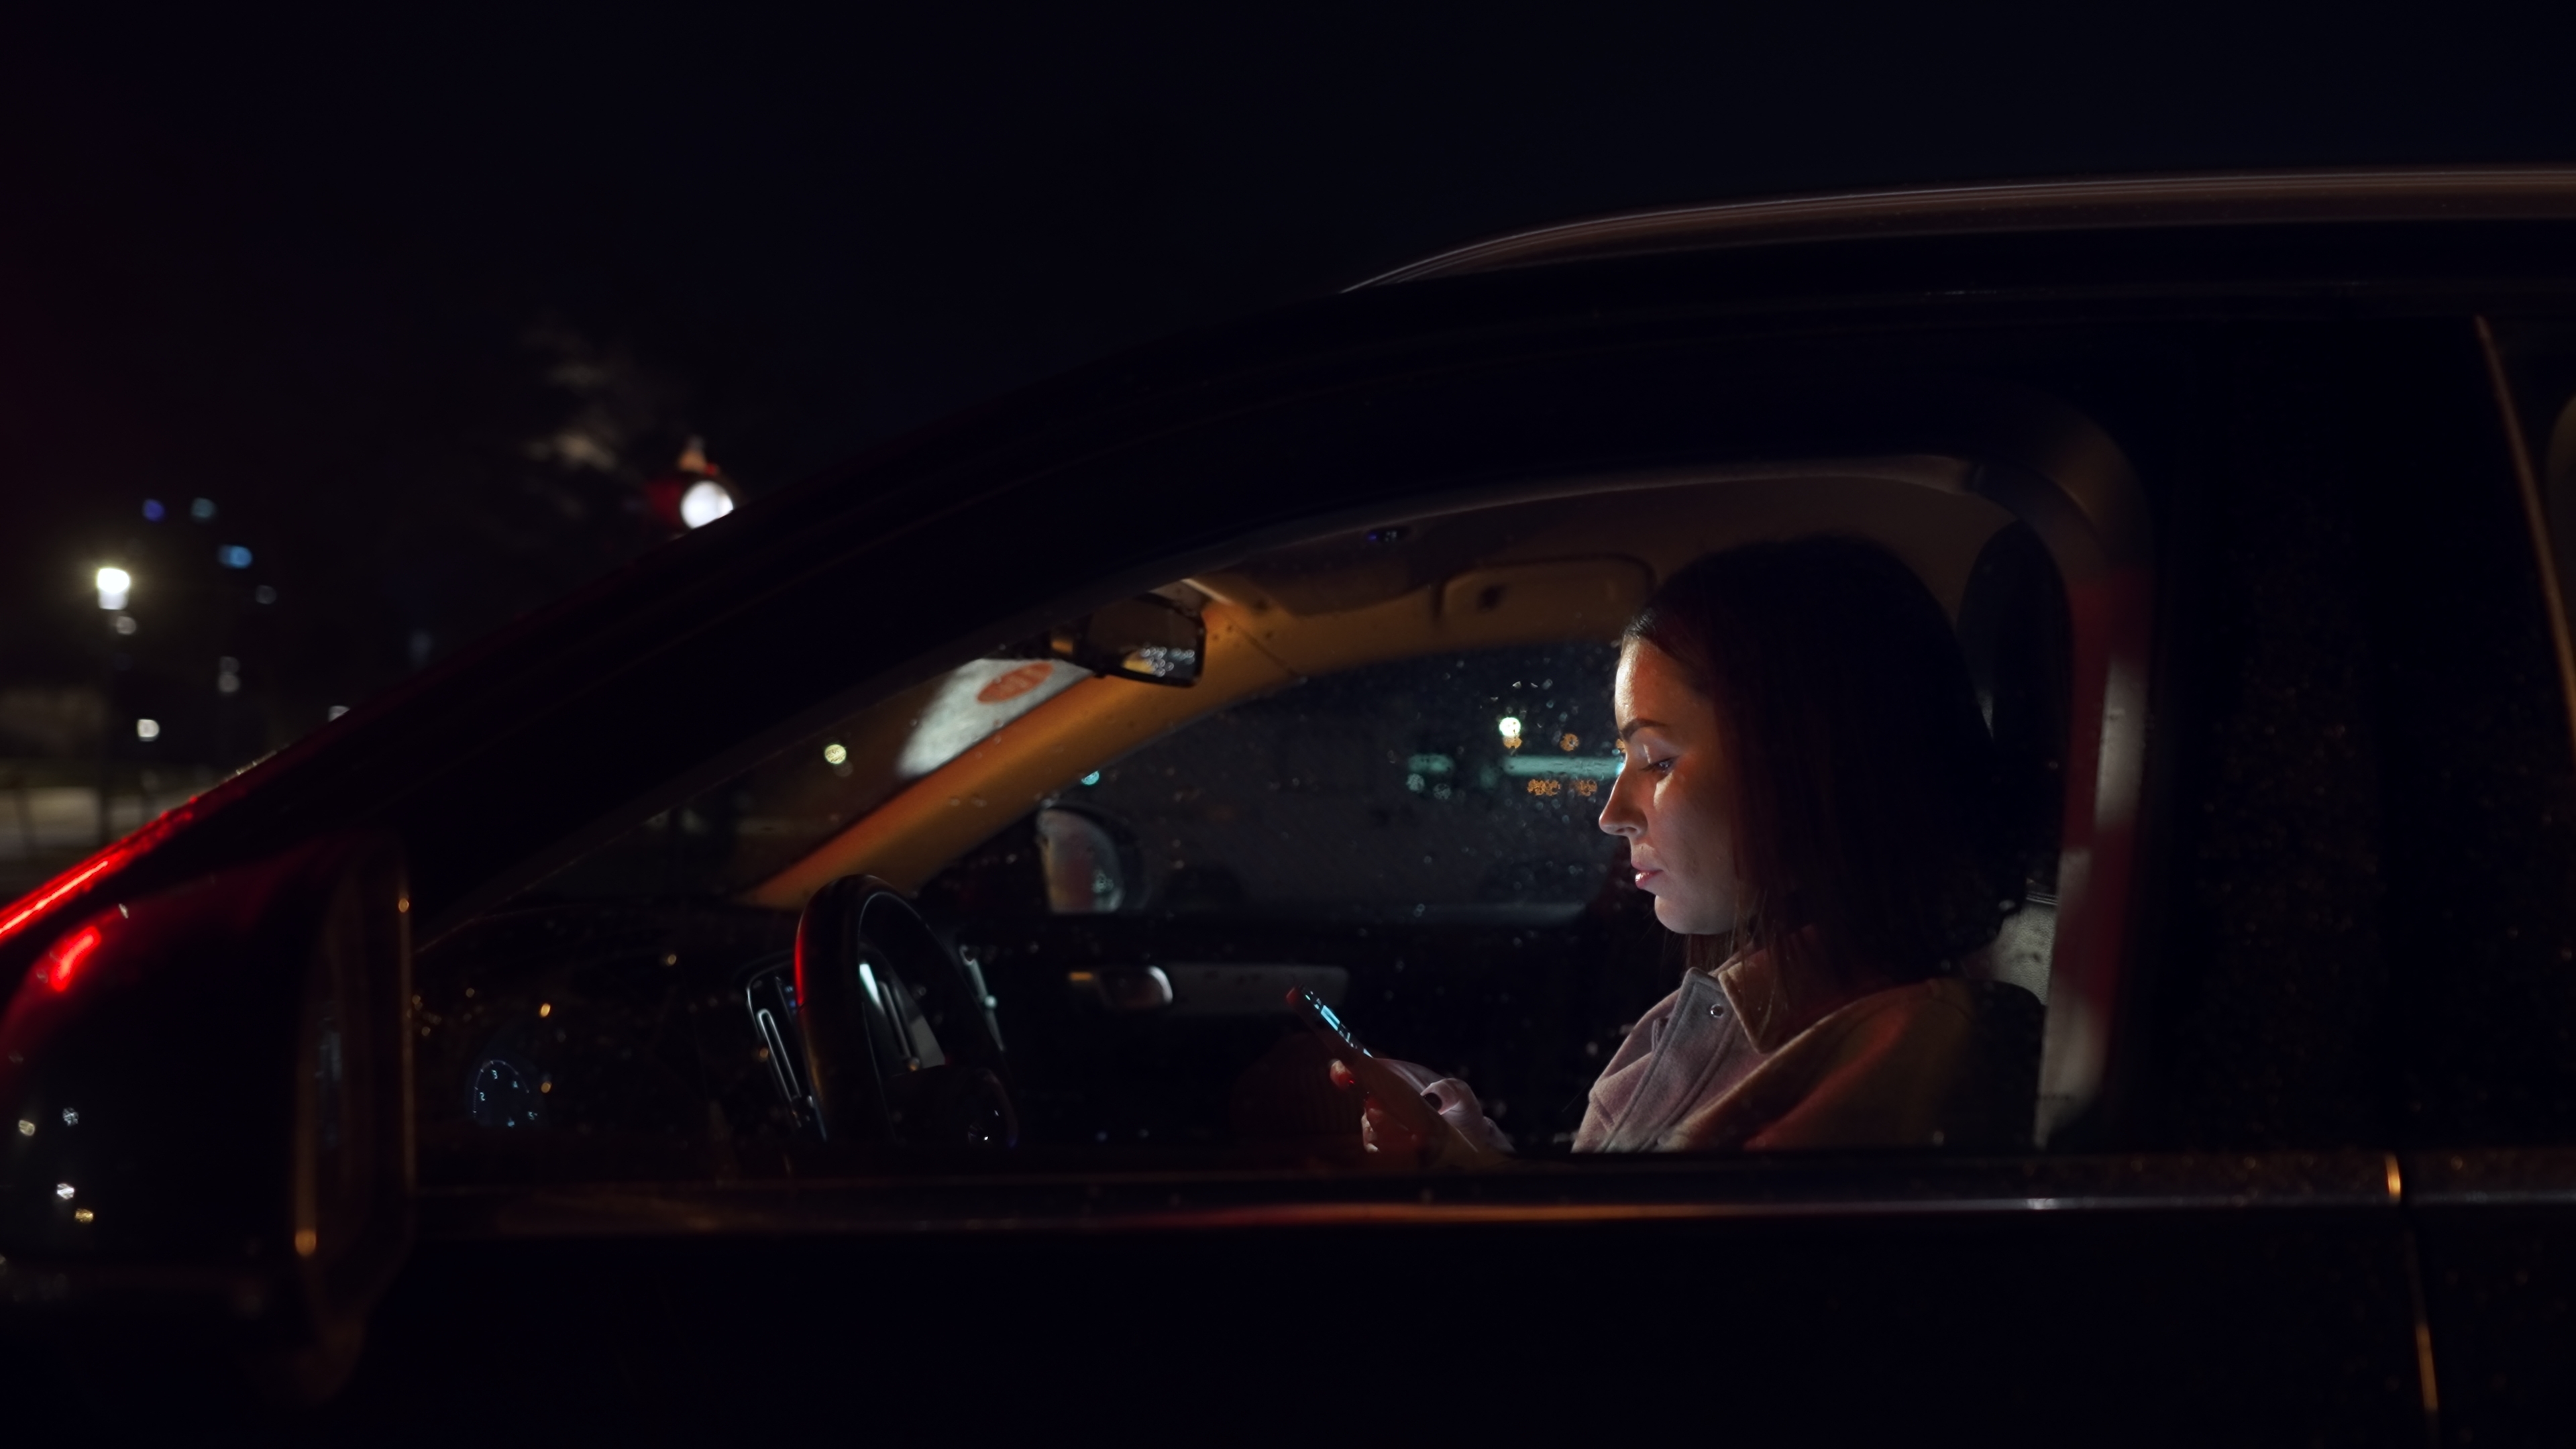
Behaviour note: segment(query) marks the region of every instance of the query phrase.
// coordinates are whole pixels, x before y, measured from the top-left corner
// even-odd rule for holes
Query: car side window
[[[2404,1036],[2401,1126],[2409,1140],[2438,1145],[2576,1143],[2576,903],[2566,885],[2576,866],[2576,766],[2567,707],[2570,566],[2576,564],[2576,322],[2526,315],[2452,327],[2427,353],[2446,364],[2440,389],[2414,382],[2408,402],[2439,451],[2404,432],[2371,445],[2378,477],[2364,476],[2387,589],[2403,603],[2384,611],[2386,667],[2406,683],[2388,694],[2390,748],[2406,751],[2407,768],[2391,773],[2388,866],[2413,884],[2390,903],[2408,990],[2422,1002]],[[2435,477],[2444,485],[2436,505],[2423,490]],[[2369,377],[2413,378],[2385,366]]]
[[[1015,1145],[1024,1164],[1363,1167],[1373,1150],[1354,1090],[1299,998],[1422,1078],[1471,1083],[1484,1151],[1545,1155],[1573,1148],[1605,1070],[1682,981],[1688,952],[1629,874],[1627,841],[1599,824],[1625,767],[1611,701],[1619,634],[1663,576],[1747,541],[1824,539],[1822,554],[1892,571],[1949,654],[1966,725],[1997,748],[2005,934],[1940,967],[1965,1001],[2009,1005],[2018,1137],[2029,1140],[2042,1014],[2067,1001],[2072,1031],[2104,1027],[2058,979],[2057,839],[2079,742],[2067,702],[2084,650],[2049,548],[1948,464],[1903,460],[1885,473],[1821,485],[1802,474],[1608,499],[1549,499],[1302,543],[1181,581],[1117,608],[1172,632],[1156,661],[1189,656],[1185,677],[1025,645],[954,663],[637,822],[423,952],[418,1056],[426,1181],[762,1176],[834,1170],[873,1142],[916,1153]],[[1114,610],[1097,607],[1049,638],[1107,639]]]

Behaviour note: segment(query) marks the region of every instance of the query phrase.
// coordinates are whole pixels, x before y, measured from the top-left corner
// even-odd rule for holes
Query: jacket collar
[[[1713,973],[1757,1052],[1772,1053],[1827,1015],[1868,992],[1842,990],[1813,971],[1801,971],[1783,964],[1780,954],[1766,948],[1741,952]]]

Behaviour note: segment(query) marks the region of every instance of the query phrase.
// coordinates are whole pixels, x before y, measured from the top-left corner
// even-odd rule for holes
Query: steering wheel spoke
[[[874,877],[854,876],[834,881],[810,899],[799,921],[795,951],[797,1018],[819,1127],[827,1140],[942,1151],[989,1151],[1015,1146],[1018,1128],[1002,1046],[979,971],[940,941],[907,899]]]

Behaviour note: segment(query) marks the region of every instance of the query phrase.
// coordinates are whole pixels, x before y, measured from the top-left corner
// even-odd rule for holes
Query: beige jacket
[[[1593,1087],[1575,1151],[1710,1150],[1812,1150],[1942,1146],[1972,1150],[2010,1150],[2028,1146],[2033,1128],[2042,1011],[2038,1000],[2019,986],[1941,977],[1847,998],[1801,989],[1766,953],[1751,953],[1710,972],[1694,970],[1635,1026]]]

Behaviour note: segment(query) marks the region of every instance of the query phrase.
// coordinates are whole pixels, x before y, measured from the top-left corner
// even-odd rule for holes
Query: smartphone
[[[1310,989],[1288,991],[1285,1002],[1308,1027],[1323,1036],[1334,1057],[1351,1071],[1385,1115],[1425,1142],[1427,1151],[1460,1135],[1412,1080],[1362,1045],[1344,1022]]]

